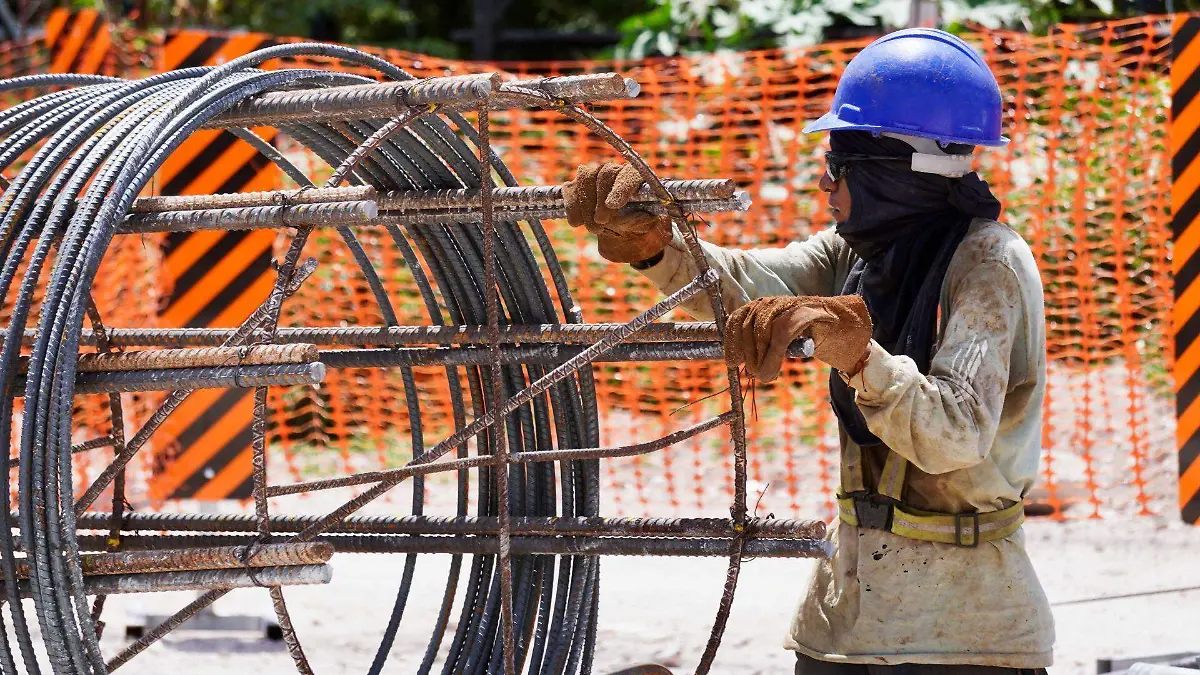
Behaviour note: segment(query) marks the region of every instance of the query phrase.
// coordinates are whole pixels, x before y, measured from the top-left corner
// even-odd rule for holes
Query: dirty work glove
[[[859,295],[845,295],[830,297],[771,297],[755,299],[731,313],[727,320],[725,337],[726,359],[733,367],[745,363],[749,373],[765,383],[774,380],[778,375],[789,344],[800,336],[813,338],[815,357],[842,372],[852,375],[860,370],[867,354],[872,332],[872,324],[865,304]]]
[[[643,210],[620,212],[643,184],[642,176],[634,166],[609,162],[600,167],[585,165],[578,167],[575,179],[564,184],[563,193],[568,223],[573,226],[584,226],[597,237],[599,254],[612,262],[631,263],[647,260],[662,252],[672,237],[671,220],[665,215],[656,215]]]

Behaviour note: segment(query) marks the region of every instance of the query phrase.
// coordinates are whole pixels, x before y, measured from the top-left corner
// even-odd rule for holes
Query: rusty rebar
[[[378,193],[373,186],[361,185],[330,188],[316,188],[202,195],[158,196],[137,198],[129,213],[154,213],[217,209],[244,208],[264,206],[289,206],[338,202],[375,201]]]
[[[73,445],[71,449],[71,454],[73,455],[105,447],[112,447],[115,445],[114,440],[110,437],[100,437],[81,443]],[[10,468],[19,466],[20,462],[18,457],[10,457],[9,464]]]
[[[533,535],[691,537],[734,536],[729,518],[618,518],[596,517],[514,517],[511,522],[513,535]],[[496,534],[499,520],[493,516],[458,516],[448,517],[426,516],[360,516],[348,518],[327,531],[331,534],[478,535]],[[159,531],[178,533],[189,532],[255,532],[257,518],[250,514],[145,513],[135,512],[123,515],[121,527],[122,532]],[[823,539],[827,526],[823,521],[764,518],[749,518],[745,525],[745,530],[760,538],[777,539],[791,538]],[[299,532],[318,517],[310,515],[275,515],[270,517],[271,530],[278,533]],[[108,528],[109,514],[88,511],[78,519],[77,526],[81,531]]]
[[[312,344],[295,343],[286,345],[258,345],[243,347],[207,347],[93,354],[80,354],[76,372],[87,373],[99,373],[191,368],[215,368],[225,366],[256,366],[312,363],[318,360],[318,348]],[[22,371],[27,370],[28,358],[23,356],[20,367]]]
[[[579,102],[634,98],[640,93],[640,86],[636,81],[613,72],[566,76],[543,77],[505,82],[501,86],[501,91],[515,87],[539,91],[551,97]]]
[[[487,321],[488,361],[491,367],[489,405],[493,408],[503,405],[506,396],[505,391],[498,329],[500,292],[497,275],[496,233],[493,193],[494,184],[491,163],[489,111],[486,105],[479,109],[477,144],[481,185],[480,213],[484,242],[483,251],[485,271],[484,292]],[[487,435],[489,448],[499,467],[495,474],[497,491],[498,519],[497,551],[500,581],[500,608],[503,672],[516,674],[513,604],[511,532],[511,506],[509,496],[509,451],[507,434],[502,432]]]
[[[480,209],[482,204],[481,190],[476,189],[442,189],[444,190],[392,191],[379,194],[376,199],[382,211],[432,211],[448,209]],[[525,207],[561,207],[563,203],[563,185],[543,185],[539,186],[499,187],[492,190],[494,208],[509,209]],[[664,186],[674,199],[680,201],[712,201],[733,199],[737,193],[736,182],[727,179],[664,180]],[[649,187],[644,186],[629,199],[631,204],[657,204],[661,201]]]
[[[748,557],[825,557],[828,553],[828,543],[821,540],[802,538],[777,539],[740,537],[735,533],[726,537],[675,538],[562,536],[512,536],[511,543],[513,555],[590,555],[727,557],[733,543],[744,540],[744,555]],[[313,541],[332,545],[336,553],[430,553],[480,555],[497,555],[499,548],[498,537],[493,535],[472,536],[376,535],[331,534],[313,537]],[[149,550],[190,546],[243,546],[253,542],[253,535],[206,535],[147,535],[127,538],[125,545],[132,550]],[[85,550],[93,550],[104,545],[103,536],[79,536],[80,547]]]
[[[103,595],[182,591],[226,590],[230,589],[287,585],[307,585],[328,583],[332,577],[332,568],[325,564],[303,564],[272,567],[245,567],[234,569],[212,569],[124,574],[112,574],[84,576],[84,591],[89,595]],[[28,597],[28,583],[27,579],[19,584],[22,597]],[[85,550],[96,543],[84,538],[88,546],[81,544],[81,549]],[[137,549],[137,540],[131,542],[131,547]],[[327,546],[333,547],[329,542],[315,542]],[[4,594],[0,592],[0,600],[7,600]],[[154,549],[137,551],[144,554]],[[244,542],[239,548],[243,547],[250,542]]]
[[[375,224],[394,225],[456,225],[481,222],[482,217],[477,209],[448,209],[440,211],[386,211],[373,221]],[[679,206],[690,213],[746,212],[752,202],[746,192],[737,192],[731,199],[705,200],[684,200],[679,202]],[[544,207],[518,207],[496,210],[496,220],[503,222],[514,222],[561,219],[567,218],[565,206],[548,206]],[[623,208],[619,213],[626,214],[636,211],[644,211],[656,214],[666,214],[669,208],[661,204],[644,203]]]
[[[206,124],[207,128],[249,127],[264,125],[283,126],[289,124],[391,118],[403,107],[426,105],[452,106],[459,109],[469,109],[485,101],[490,109],[521,107],[521,101],[513,98],[514,88],[540,92],[558,99],[586,102],[633,98],[640,92],[640,86],[634,81],[615,74],[568,76],[502,83],[498,73],[485,73],[372,84],[354,85],[269,93],[242,102]]]
[[[366,225],[376,218],[378,211],[375,201],[348,201],[288,206],[258,206],[239,208],[217,208],[198,210],[131,214],[117,229],[117,234],[140,234],[164,232],[228,231],[294,227],[337,227]]]
[[[429,366],[482,365],[489,362],[489,348],[481,346],[455,346],[424,348],[414,347],[325,350],[320,352],[321,362],[332,369],[357,368],[378,368]],[[650,342],[617,346],[592,359],[592,363],[699,361],[722,361],[725,357],[721,344],[714,342]],[[517,346],[505,345],[500,348],[500,361],[502,365],[523,364],[558,364],[567,362],[585,352],[587,348],[583,345],[542,344],[535,346]],[[812,355],[812,342],[808,339],[801,339],[790,345],[787,353],[790,358],[805,358]]]
[[[426,326],[280,327],[275,337],[275,343],[308,343],[325,346],[486,344],[486,327],[469,325]],[[231,337],[237,329],[227,328],[114,328],[108,330],[108,338],[113,345],[123,347],[157,347],[174,348],[220,345]],[[505,344],[524,343],[591,344],[620,329],[623,324],[615,323],[503,325],[498,328],[500,340]],[[663,322],[650,324],[625,340],[631,343],[688,341],[719,341],[720,337],[714,322]],[[90,330],[84,330],[81,339],[82,344],[94,344],[95,336]],[[34,334],[28,331],[25,339],[32,341]]]
[[[289,124],[391,118],[407,107],[446,104],[468,105],[472,102],[485,100],[500,84],[500,76],[496,72],[373,84],[368,84],[268,93],[244,101],[216,117],[204,126],[212,128],[247,127],[266,125],[285,126]]]
[[[319,384],[324,378],[325,366],[319,363],[250,366],[229,366],[205,368],[187,368],[81,373],[76,379],[75,394],[211,389],[218,388],[246,388],[260,386],[291,386]],[[16,377],[16,383],[24,384],[22,377]]]
[[[228,194],[143,197],[135,202],[126,223],[141,223],[146,215],[186,211],[227,211],[260,207],[291,207],[297,224],[310,224],[299,219],[310,218],[298,207],[376,201],[380,209],[409,212],[454,209],[480,209],[482,195],[478,189],[453,189],[377,192],[372,186],[348,186]],[[539,186],[497,187],[492,190],[494,207],[499,210],[522,207],[562,207],[562,185],[541,185]],[[664,186],[674,199],[682,202],[727,200],[734,198],[737,191],[734,181],[727,179],[664,180]],[[633,204],[656,204],[660,201],[649,187],[643,186],[629,201]]]
[[[310,543],[270,543],[250,547],[234,546],[191,548],[176,550],[130,551],[110,552],[87,555],[79,559],[84,575],[124,575],[166,572],[231,569],[242,569],[246,567],[273,567],[318,564],[328,562],[334,552],[330,544],[314,542]],[[28,575],[28,563],[20,562],[17,566],[17,574],[25,579]]]
[[[142,234],[164,232],[228,231],[299,227],[364,227],[382,225],[408,225],[457,224],[482,222],[482,215],[478,208],[419,209],[406,207],[380,212],[373,201],[357,201],[285,206],[261,206],[238,208],[156,212],[129,215],[117,230],[117,234]],[[685,211],[697,213],[741,212],[747,210],[751,202],[746,192],[735,192],[731,198],[711,199],[685,199],[678,202]],[[557,205],[497,208],[495,212],[498,221],[509,222],[566,218],[566,211],[560,200]],[[646,202],[627,207],[622,212],[639,210],[665,214],[667,207],[661,204]]]

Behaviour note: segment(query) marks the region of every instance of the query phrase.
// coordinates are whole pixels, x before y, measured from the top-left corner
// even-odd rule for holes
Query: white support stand
[[[283,633],[274,616],[261,614],[227,615],[218,614],[214,609],[215,603],[206,607],[174,631],[221,631],[258,633],[268,640],[279,641],[283,639]],[[171,615],[161,615],[140,611],[136,607],[129,612],[124,634],[127,640],[137,640],[147,631],[167,620]],[[221,512],[218,501],[199,501],[197,511],[201,513],[214,514]],[[204,591],[197,591],[196,597],[203,595]]]

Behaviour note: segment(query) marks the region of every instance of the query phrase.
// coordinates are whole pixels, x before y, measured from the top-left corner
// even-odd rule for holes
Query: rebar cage
[[[600,361],[721,360],[724,314],[717,275],[707,264],[688,214],[747,208],[748,200],[729,180],[660,180],[635,150],[584,109],[587,102],[636,96],[637,84],[615,73],[505,82],[498,73],[417,80],[379,58],[336,45],[293,44],[263,49],[215,68],[190,68],[132,81],[85,75],[36,75],[2,82],[0,90],[53,90],[0,113],[0,169],[9,168],[0,233],[5,261],[0,286],[11,314],[0,359],[4,433],[13,439],[16,505],[0,538],[4,599],[1,672],[103,673],[119,667],[235,587],[266,587],[298,672],[313,672],[284,604],[284,585],[328,583],[335,553],[404,553],[403,578],[371,672],[379,672],[393,644],[420,553],[452,555],[445,591],[419,671],[547,674],[590,672],[595,643],[600,555],[728,556],[729,568],[710,638],[695,672],[707,673],[721,640],[744,556],[825,556],[822,522],[749,518],[746,501],[746,455],[741,382],[729,368],[725,412],[652,441],[603,448],[590,364]],[[489,111],[520,106],[553,110],[585,126],[641,172],[646,181],[635,206],[669,214],[701,273],[690,283],[627,323],[588,324],[576,304],[540,220],[564,217],[561,186],[521,186],[490,148]],[[278,228],[287,240],[269,298],[236,329],[164,329],[106,325],[90,294],[103,256],[116,236],[151,233]],[[403,377],[413,459],[401,467],[285,484],[267,482],[268,388],[318,384],[328,368],[393,368]],[[254,388],[253,515],[129,513],[125,506],[125,471],[182,402],[199,389]],[[727,428],[734,492],[729,519],[617,519],[600,514],[599,460],[650,453],[718,428]],[[203,128],[227,129],[257,149],[301,187],[295,190],[185,197],[139,197],[160,165],[190,135]],[[334,229],[361,268],[386,325],[333,328],[278,325],[281,308],[318,267],[303,248],[317,228]],[[201,589],[204,593],[115,655],[101,654],[98,631],[107,594]],[[401,325],[380,274],[355,235],[363,227],[383,228],[403,258],[428,314],[429,325]],[[443,366],[453,403],[454,433],[431,444],[425,435],[412,370]],[[336,509],[309,515],[273,515],[271,498],[348,487],[362,490]],[[333,173],[321,186],[251,128],[273,126],[328,164]],[[75,395],[106,393],[111,426],[101,437],[79,440],[71,420]],[[425,475],[455,472],[458,510],[452,517],[424,516]],[[259,70],[266,60],[300,57],[326,58],[379,71],[385,83],[333,70]],[[405,482],[413,492],[411,516],[355,517],[361,508]],[[164,391],[157,410],[127,438],[121,393]],[[109,464],[87,485],[74,485],[73,455],[111,447]],[[677,323],[657,321],[682,302],[706,297],[716,321]],[[463,613],[452,636],[446,628],[456,602]],[[476,514],[467,515],[468,489],[477,490]],[[811,354],[811,344],[796,343],[792,356]],[[33,598],[31,617],[18,597]]]

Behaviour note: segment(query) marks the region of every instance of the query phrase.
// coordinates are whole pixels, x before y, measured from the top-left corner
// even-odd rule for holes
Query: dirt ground
[[[1171,522],[1145,518],[1061,523],[1034,521],[1027,526],[1029,549],[1054,608],[1058,637],[1053,674],[1064,675],[1095,673],[1096,660],[1200,650],[1195,618],[1200,608],[1200,530]],[[718,600],[726,564],[718,559],[607,558],[602,565],[599,642],[595,672],[603,673],[636,663],[657,662],[679,673],[692,671],[704,646]],[[400,574],[400,558],[346,555],[334,559],[334,581],[330,586],[289,589],[286,594],[295,623],[317,674],[366,673],[374,654]],[[810,560],[755,560],[745,564],[732,616],[713,673],[791,673],[791,655],[779,646],[811,564]],[[179,631],[123,667],[124,673],[294,673],[284,646],[247,635]],[[417,581],[386,673],[413,673],[428,640],[428,621],[440,597],[448,556],[425,556],[417,567]],[[143,598],[113,597],[105,619],[117,629],[124,615],[138,608],[175,611],[191,596]],[[259,589],[234,592],[217,605],[221,613],[271,613],[267,594]],[[108,654],[120,647],[122,631],[110,629],[103,642]],[[1167,592],[1123,598],[1103,598],[1162,590]]]

